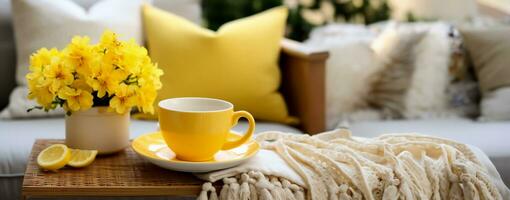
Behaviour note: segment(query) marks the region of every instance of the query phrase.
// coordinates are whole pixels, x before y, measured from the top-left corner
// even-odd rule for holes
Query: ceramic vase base
[[[112,154],[121,151],[130,145],[129,136],[129,123],[130,119],[129,112],[122,114],[113,113],[108,111],[107,107],[94,107],[88,110],[76,112],[69,116],[66,116],[66,144],[71,148],[87,150],[97,150],[100,155]]]
[[[129,145],[128,143],[126,146],[115,149],[111,149],[105,150],[90,148],[83,147],[70,144],[67,141],[66,144],[69,148],[75,149],[86,150],[96,150],[98,151],[98,155],[109,155],[118,153],[125,150]]]

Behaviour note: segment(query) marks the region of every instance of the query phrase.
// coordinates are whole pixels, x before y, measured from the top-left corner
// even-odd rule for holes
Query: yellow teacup
[[[233,108],[233,104],[223,100],[208,98],[199,98],[185,97],[183,98],[176,98],[163,100],[159,102],[159,121],[161,132],[168,147],[172,149],[176,155],[178,159],[189,161],[205,161],[213,159],[213,156],[220,150],[228,150],[242,145],[252,137],[255,127],[255,121],[251,114],[245,111],[240,111],[234,112]],[[237,140],[228,140],[228,136],[231,128],[237,124],[237,122],[241,117],[246,118],[249,123],[249,127],[244,136]]]

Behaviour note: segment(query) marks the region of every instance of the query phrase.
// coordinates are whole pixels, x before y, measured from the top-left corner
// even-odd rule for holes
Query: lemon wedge
[[[65,145],[61,144],[55,144],[48,147],[41,152],[39,154],[37,158],[37,162],[40,167],[47,170],[56,170],[61,168],[65,166],[69,161],[71,157],[71,152],[69,148]]]
[[[84,167],[89,165],[94,161],[96,156],[98,152],[97,150],[87,150],[71,149],[71,158],[67,164],[70,166],[75,167]]]

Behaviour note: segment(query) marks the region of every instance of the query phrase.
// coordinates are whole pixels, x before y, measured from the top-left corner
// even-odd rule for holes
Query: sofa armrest
[[[313,134],[321,132],[325,130],[325,67],[326,61],[329,55],[326,51],[315,50],[306,47],[300,43],[286,39],[282,40],[282,48],[280,62],[282,77],[282,85],[281,90],[289,109],[291,115],[297,117],[300,121],[299,128],[306,133]]]

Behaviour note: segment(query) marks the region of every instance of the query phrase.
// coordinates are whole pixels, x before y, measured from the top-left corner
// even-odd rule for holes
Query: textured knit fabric
[[[344,129],[323,133],[315,136],[301,135],[295,135],[279,132],[267,132],[257,135],[256,140],[262,144],[263,149],[276,152],[303,180],[305,184],[300,186],[291,182],[287,178],[264,174],[254,170],[223,178],[224,186],[218,193],[210,183],[205,183],[198,199],[296,199],[329,199],[333,200],[360,199],[381,199],[385,200],[396,199],[504,199],[484,167],[467,145],[444,139],[428,136],[408,134],[389,134],[370,139],[352,137],[350,131]],[[198,176],[205,179],[218,172]]]

